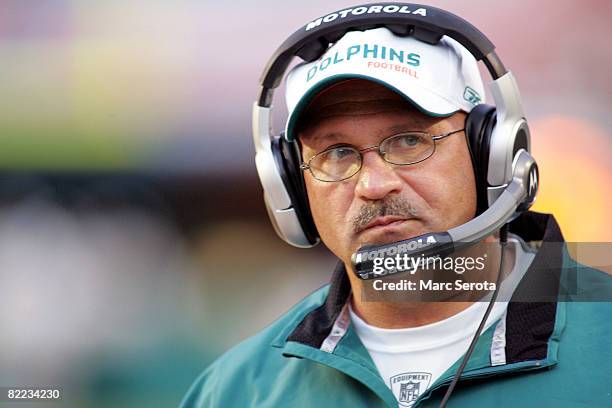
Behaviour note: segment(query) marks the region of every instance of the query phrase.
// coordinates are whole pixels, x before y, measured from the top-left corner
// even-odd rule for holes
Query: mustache
[[[418,216],[418,210],[407,200],[397,196],[388,196],[381,200],[375,201],[364,204],[360,209],[358,214],[352,219],[353,231],[356,233],[362,230],[377,217],[392,216],[397,216],[407,218],[414,218]]]

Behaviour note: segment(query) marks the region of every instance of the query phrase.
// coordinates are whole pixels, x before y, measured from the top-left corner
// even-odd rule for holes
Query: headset
[[[282,135],[271,135],[272,102],[274,91],[280,84],[293,58],[298,57],[307,62],[314,61],[347,32],[385,27],[398,36],[411,36],[434,46],[445,35],[461,43],[479,61],[483,61],[493,80],[489,86],[496,106],[481,104],[473,108],[467,116],[465,126],[476,181],[477,199],[477,216],[467,223],[447,232],[441,242],[431,241],[428,234],[408,240],[416,242],[425,240],[436,244],[429,246],[428,251],[447,250],[459,240],[475,240],[506,224],[531,206],[535,199],[538,187],[538,172],[536,162],[530,154],[530,132],[524,115],[517,84],[511,72],[507,70],[495,52],[493,43],[475,27],[463,19],[447,11],[426,5],[402,3],[380,3],[361,5],[331,13],[307,24],[295,32],[281,44],[268,62],[260,79],[261,91],[253,107],[253,135],[256,151],[256,166],[263,189],[266,207],[276,233],[289,244],[305,248],[315,246],[320,239],[309,209],[303,175],[300,169],[301,158],[299,142],[286,140]]]

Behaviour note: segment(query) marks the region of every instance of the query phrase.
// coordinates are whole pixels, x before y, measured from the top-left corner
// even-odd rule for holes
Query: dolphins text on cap
[[[420,15],[424,17],[428,14],[426,8],[419,8],[411,11],[407,5],[372,5],[372,6],[366,7],[362,6],[351,9],[347,9],[327,15],[311,22],[306,25],[305,31],[310,30],[324,23],[328,23],[340,18],[346,18],[349,14],[354,15],[377,13],[382,13],[380,12],[391,14],[398,13]]]
[[[306,81],[310,81],[317,72],[323,71],[330,66],[351,60],[351,58],[375,59],[379,59],[404,63],[410,66],[417,67],[420,65],[420,54],[397,49],[377,44],[356,44],[346,47],[334,53],[333,56],[326,54],[321,58],[320,62],[312,66],[308,71]]]

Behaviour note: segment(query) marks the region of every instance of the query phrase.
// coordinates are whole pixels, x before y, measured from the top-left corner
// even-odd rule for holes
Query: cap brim
[[[397,93],[423,113],[429,116],[438,117],[447,117],[459,111],[456,105],[430,91],[424,93],[422,90],[411,92],[412,96],[408,94],[408,90],[403,91],[391,84],[378,78],[361,74],[345,73],[323,78],[307,90],[298,101],[294,109],[290,112],[285,130],[285,138],[289,141],[295,140],[297,136],[295,133],[295,126],[299,117],[318,94],[326,88],[338,82],[350,79],[365,79],[380,84]]]

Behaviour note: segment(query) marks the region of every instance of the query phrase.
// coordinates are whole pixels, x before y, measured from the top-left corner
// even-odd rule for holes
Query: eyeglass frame
[[[426,132],[418,131],[406,131],[391,135],[383,139],[378,145],[366,147],[362,149],[358,149],[352,145],[334,145],[319,152],[314,155],[306,162],[302,162],[299,167],[301,171],[309,170],[313,178],[322,182],[340,182],[348,179],[359,173],[363,165],[363,153],[371,150],[378,149],[378,153],[385,162],[398,166],[405,166],[417,164],[426,160],[433,156],[436,150],[436,142],[457,133],[464,131],[465,127],[460,129],[437,135],[432,135]],[[313,172],[310,163],[319,155],[340,147],[350,147],[359,153],[360,163],[359,168],[351,175],[338,180],[322,180],[316,177]],[[415,133],[430,136],[433,143],[433,148],[431,153],[426,157],[415,162],[398,164],[386,160],[385,153],[380,149],[384,142],[392,138],[409,133]]]

